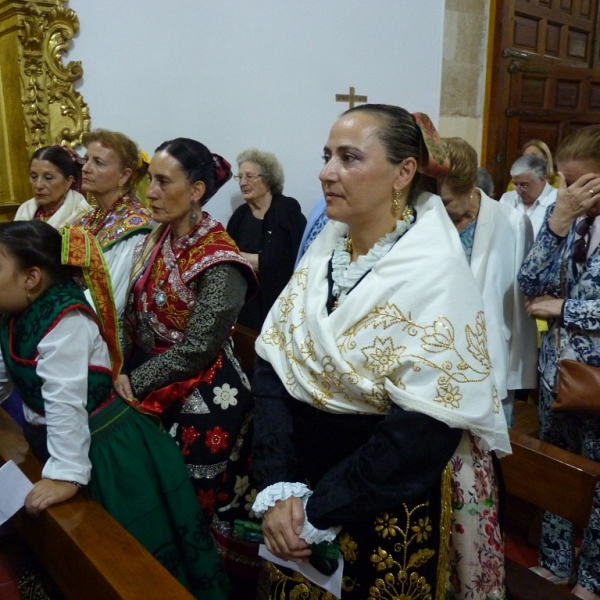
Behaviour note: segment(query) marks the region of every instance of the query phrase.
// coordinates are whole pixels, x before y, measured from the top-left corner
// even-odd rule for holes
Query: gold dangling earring
[[[120,183],[118,183],[117,187],[118,197],[119,199],[123,197],[122,184]]]
[[[29,305],[31,305],[32,301],[31,294],[29,289],[25,288],[26,294],[26,298],[28,306]]]
[[[397,215],[401,208],[402,192],[403,191],[398,189],[394,191],[394,196],[392,202],[391,208],[391,212],[393,216],[397,216]]]

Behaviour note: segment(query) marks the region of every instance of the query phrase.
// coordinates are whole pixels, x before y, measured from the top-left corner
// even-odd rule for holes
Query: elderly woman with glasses
[[[227,231],[237,244],[242,254],[251,264],[258,276],[260,285],[259,292],[244,307],[238,318],[238,323],[259,331],[269,310],[293,273],[297,253],[306,223],[299,204],[295,199],[283,195],[284,175],[283,168],[274,154],[251,148],[239,154],[237,158],[238,170],[237,180],[245,203],[234,212],[227,226]]]
[[[530,316],[549,319],[550,329],[543,336],[539,362],[540,380],[540,439],[591,459],[600,462],[600,416],[570,412],[552,412],[551,407],[554,402],[560,358],[570,358],[588,365],[600,367],[600,125],[579,129],[562,142],[556,156],[560,180],[556,203],[548,209],[542,228],[520,271],[519,284],[528,297],[527,306]],[[566,583],[574,573],[574,524],[550,513],[544,513],[540,551],[540,566],[533,568],[538,574],[556,583]],[[592,514],[584,532],[577,574],[578,583],[573,592],[578,598],[600,599],[600,486],[597,486]]]

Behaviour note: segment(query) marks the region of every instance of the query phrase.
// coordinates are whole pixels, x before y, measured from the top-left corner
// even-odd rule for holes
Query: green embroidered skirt
[[[171,438],[163,432],[152,418],[135,410],[118,397],[90,416],[92,478],[88,488],[90,495],[96,500],[195,596],[204,600],[222,600],[229,596],[229,583],[219,560],[207,523],[196,498],[179,450]]]

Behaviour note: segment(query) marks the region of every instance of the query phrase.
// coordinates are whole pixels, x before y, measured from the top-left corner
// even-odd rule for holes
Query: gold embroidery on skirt
[[[357,544],[347,532],[341,532],[337,538],[337,542],[339,545],[340,551],[345,561],[350,562],[356,562],[358,553],[357,548]]]
[[[304,576],[295,571],[289,577],[280,571],[273,563],[268,563],[269,577],[271,583],[276,585],[271,587],[271,591],[270,598],[281,600],[295,599],[318,600],[338,600],[331,593],[311,584]],[[290,588],[288,590],[288,584],[290,584]]]
[[[394,545],[394,554],[388,552],[380,547],[371,555],[370,559],[380,576],[375,581],[375,585],[370,587],[368,600],[384,599],[421,600],[432,600],[431,585],[424,576],[420,576],[417,569],[429,561],[435,556],[436,552],[430,548],[423,548],[411,553],[410,548],[415,542],[419,543],[427,540],[433,531],[433,527],[429,517],[421,518],[416,517],[415,513],[421,509],[428,507],[429,502],[415,506],[411,511],[404,503],[406,519],[404,526],[399,525],[399,519],[390,513],[384,513],[375,519],[375,530],[384,539],[395,537],[400,538]]]
[[[452,506],[451,502],[452,480],[452,472],[450,462],[442,472],[441,487],[441,502],[440,525],[440,541],[438,557],[436,600],[444,600],[445,596],[449,565],[450,541],[452,518]]]

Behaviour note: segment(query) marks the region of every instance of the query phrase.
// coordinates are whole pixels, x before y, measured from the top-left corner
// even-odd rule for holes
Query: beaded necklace
[[[101,231],[105,224],[107,219],[112,212],[114,212],[126,204],[129,199],[129,195],[127,194],[123,196],[120,196],[107,212],[105,213],[100,206],[96,207],[89,217],[86,218],[83,227],[95,236]]]

